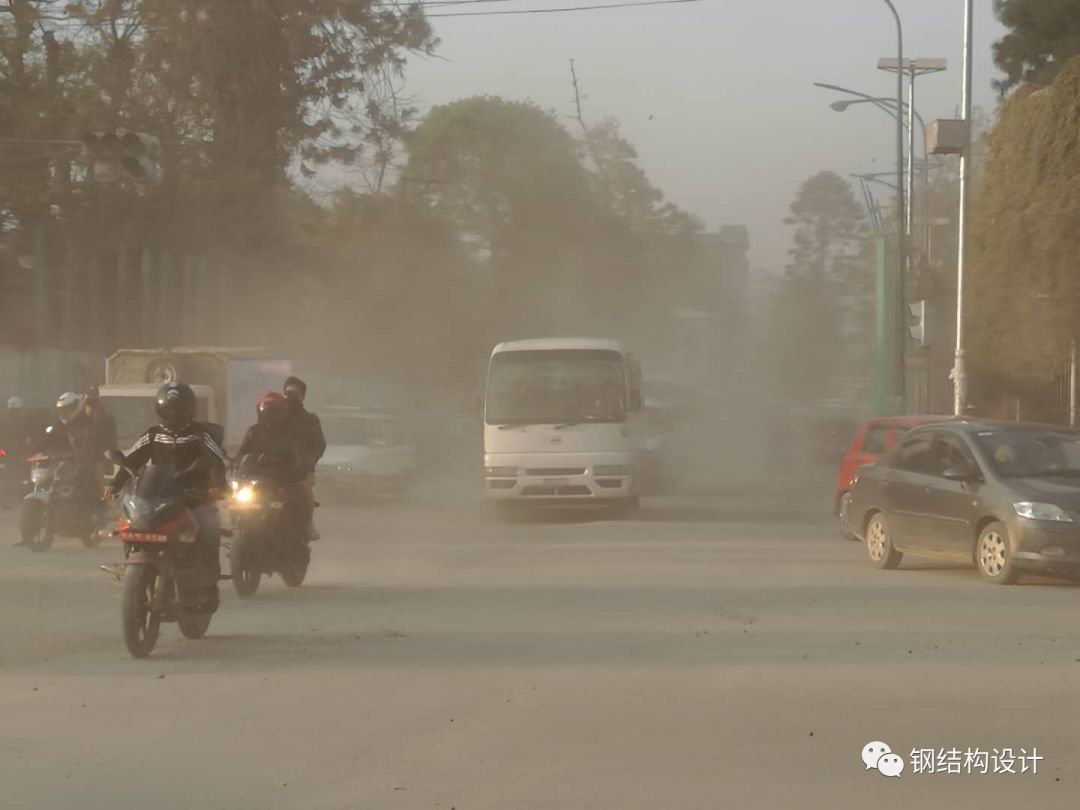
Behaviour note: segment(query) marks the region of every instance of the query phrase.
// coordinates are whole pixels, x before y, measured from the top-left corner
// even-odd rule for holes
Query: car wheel
[[[852,497],[850,492],[844,492],[838,500],[837,509],[837,516],[839,521],[841,534],[844,539],[850,541],[858,541],[858,537],[850,530],[850,520],[849,511]]]
[[[1001,522],[995,522],[986,526],[980,534],[976,545],[975,556],[976,565],[983,579],[994,584],[1009,585],[1017,582],[1021,574],[1014,558],[1007,528]]]
[[[866,541],[868,554],[871,561],[876,567],[883,569],[895,569],[902,560],[902,553],[896,550],[892,543],[888,527],[887,519],[883,513],[877,513],[871,519],[866,530]]]

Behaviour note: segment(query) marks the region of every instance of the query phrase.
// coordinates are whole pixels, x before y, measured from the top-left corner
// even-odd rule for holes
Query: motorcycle
[[[20,510],[20,534],[23,545],[38,553],[49,549],[57,536],[78,537],[87,548],[95,547],[101,540],[100,530],[104,522],[104,502],[99,498],[89,501],[83,487],[79,486],[80,471],[73,456],[65,454],[57,455],[36,454],[29,458],[31,491],[23,498]]]
[[[233,528],[229,554],[230,573],[234,587],[241,597],[250,597],[256,593],[263,575],[278,573],[288,587],[299,587],[305,579],[310,560],[310,548],[302,529],[288,507],[284,487],[268,473],[272,465],[266,457],[245,456],[230,478],[231,497],[228,504]]]
[[[123,572],[117,574],[123,584],[121,617],[124,641],[131,655],[140,659],[150,654],[157,642],[162,622],[176,622],[185,638],[200,639],[206,634],[217,605],[208,608],[199,597],[206,595],[208,574],[198,558],[196,516],[188,504],[189,491],[183,486],[193,475],[209,473],[214,464],[207,459],[199,459],[189,468],[177,474],[167,468],[151,465],[135,475],[127,466],[123,454],[111,450],[106,457],[133,475],[121,495],[122,516],[113,535],[121,540],[124,549]]]

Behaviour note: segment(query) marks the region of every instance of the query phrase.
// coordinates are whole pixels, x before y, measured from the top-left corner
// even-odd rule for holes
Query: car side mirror
[[[943,473],[943,477],[947,480],[959,482],[969,482],[977,480],[980,476],[975,468],[964,465],[958,465],[946,469]]]

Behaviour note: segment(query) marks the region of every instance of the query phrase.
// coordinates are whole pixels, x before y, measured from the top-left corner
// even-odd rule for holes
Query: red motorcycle
[[[113,535],[121,540],[124,548],[123,573],[122,626],[125,643],[132,656],[141,658],[150,654],[157,642],[162,622],[176,622],[185,638],[198,639],[205,635],[217,606],[201,598],[207,591],[209,573],[199,559],[196,539],[198,528],[195,515],[189,505],[190,492],[184,486],[187,481],[212,469],[212,461],[202,459],[178,474],[166,468],[150,465],[132,476],[121,495],[122,516]],[[109,460],[126,468],[126,460],[122,453],[110,452]]]

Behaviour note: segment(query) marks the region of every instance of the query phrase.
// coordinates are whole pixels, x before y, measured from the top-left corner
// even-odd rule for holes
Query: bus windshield
[[[538,350],[501,352],[492,358],[488,379],[485,419],[488,424],[506,425],[525,424],[574,424],[586,422],[625,422],[627,410],[626,394],[627,388],[623,358],[617,351],[573,349],[568,350]]]

